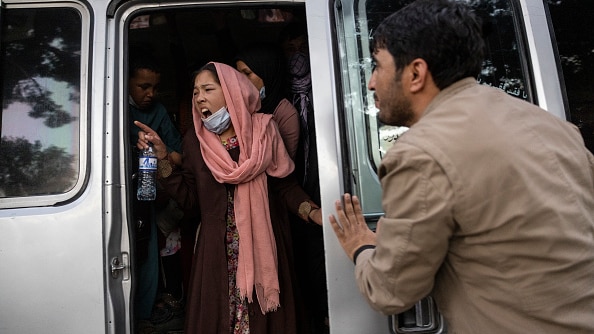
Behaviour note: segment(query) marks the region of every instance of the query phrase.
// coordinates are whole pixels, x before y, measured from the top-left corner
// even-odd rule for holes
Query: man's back
[[[403,162],[407,155],[427,155],[436,163],[435,170],[445,173],[450,189],[443,192],[452,197],[447,199],[454,221],[447,255],[436,277],[434,293],[440,308],[457,333],[489,333],[497,329],[497,333],[559,333],[594,332],[594,218],[594,175],[592,158],[584,147],[579,132],[568,123],[557,119],[536,107],[490,88],[478,85],[471,79],[465,79],[444,90],[431,104],[420,121],[411,128],[393,148]]]

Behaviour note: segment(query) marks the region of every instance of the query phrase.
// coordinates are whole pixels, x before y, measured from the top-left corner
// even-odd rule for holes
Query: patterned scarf
[[[309,165],[309,131],[308,116],[310,108],[312,102],[310,97],[311,91],[311,76],[309,60],[305,54],[301,52],[296,52],[289,60],[288,70],[290,75],[290,92],[293,94],[292,103],[296,108],[300,116],[301,132],[300,138],[301,138],[303,144],[304,162],[302,186],[305,184],[308,176],[307,173]]]

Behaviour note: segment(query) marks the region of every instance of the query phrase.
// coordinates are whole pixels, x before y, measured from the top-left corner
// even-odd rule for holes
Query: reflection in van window
[[[511,95],[530,102],[534,102],[531,96],[529,86],[530,78],[526,75],[525,56],[523,52],[523,41],[517,37],[522,35],[518,32],[516,17],[519,13],[519,8],[513,6],[512,1],[496,1],[484,0],[473,2],[473,6],[484,21],[484,33],[487,45],[482,71],[477,79],[480,83],[498,88]],[[369,113],[369,122],[375,126],[378,130],[367,134],[377,138],[368,138],[368,142],[378,144],[373,149],[378,151],[380,160],[376,159],[374,163],[377,167],[385,152],[394,142],[397,137],[406,130],[381,124],[375,116],[377,112],[371,104],[368,108],[374,112]],[[401,8],[412,1],[408,0],[395,1],[391,0],[368,0],[366,5],[367,31],[372,32],[379,23],[388,15]],[[371,56],[364,49],[362,62],[369,63],[366,59]],[[365,83],[370,79],[367,75]],[[361,90],[365,91],[366,85]]]
[[[371,35],[384,18],[412,2],[412,0],[344,0],[335,4],[335,26],[337,33],[339,51],[340,81],[343,97],[338,101],[345,104],[340,108],[344,110],[343,139],[347,144],[349,157],[348,166],[349,173],[345,174],[346,191],[359,195],[367,221],[371,223],[382,214],[379,180],[377,176],[377,170],[385,153],[408,128],[388,126],[378,120],[373,94],[367,87],[372,71],[372,56],[369,48]],[[521,26],[522,13],[518,2],[509,0],[477,0],[470,3],[483,19],[486,44],[486,52],[480,75],[476,79],[480,83],[498,88],[513,96],[529,102],[536,103],[532,88],[532,78],[527,63],[526,43]]]
[[[550,12],[559,53],[568,100],[571,122],[578,126],[589,150],[594,152],[594,98],[592,94],[594,90],[594,51],[594,26],[591,21],[594,14],[594,1],[573,0],[553,1],[548,0],[547,4]]]
[[[56,194],[65,193],[74,187],[78,179],[80,92],[81,17],[77,11],[71,8],[17,8],[3,9],[1,45],[2,79],[2,108],[0,119],[0,198]]]

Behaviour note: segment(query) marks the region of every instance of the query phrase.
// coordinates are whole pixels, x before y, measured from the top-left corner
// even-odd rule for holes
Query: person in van
[[[295,280],[291,251],[291,238],[287,212],[283,198],[295,197],[290,203],[302,203],[308,196],[294,188],[297,184],[286,178],[293,172],[294,166],[271,115],[257,112],[260,108],[259,92],[247,77],[228,65],[211,62],[199,70],[194,77],[193,108],[194,129],[186,132],[183,141],[183,156],[181,168],[174,166],[165,173],[158,172],[159,182],[184,209],[197,212],[200,222],[187,301],[185,333],[215,334],[236,333],[268,334],[279,333],[298,333],[298,318],[293,288]],[[166,146],[156,131],[139,122],[135,122],[142,130],[139,135],[138,148],[148,147],[149,143],[153,144],[160,164],[169,164]]]
[[[374,93],[379,118],[384,124],[410,127],[384,156],[378,172],[382,185],[384,216],[379,220],[375,234],[366,225],[358,197],[345,194],[336,204],[336,216],[330,215],[330,222],[346,254],[355,262],[355,275],[360,290],[373,308],[385,314],[401,313],[426,296],[432,294],[448,325],[448,331],[459,333],[552,333],[561,334],[594,333],[594,157],[586,148],[579,131],[575,126],[532,104],[477,82],[485,45],[482,37],[481,22],[464,2],[444,0],[418,0],[385,19],[376,30],[373,37],[374,68],[368,86]]]
[[[146,320],[141,323],[143,327],[161,325],[176,316],[183,324],[183,312],[182,301],[183,295],[181,265],[177,251],[181,247],[178,223],[183,214],[174,201],[161,190],[157,189],[157,199],[154,203],[134,200],[134,213],[137,226],[135,238],[138,280],[135,298],[136,320]],[[176,165],[181,165],[181,137],[163,104],[156,100],[161,72],[157,61],[148,49],[137,46],[130,49],[129,76],[128,87],[129,97],[130,141],[135,145],[138,140],[138,132],[142,131],[132,122],[139,121],[148,124],[159,132],[167,146],[168,158]],[[168,277],[159,280],[159,271]],[[160,281],[162,286],[160,295],[157,299]],[[164,244],[163,249],[159,250],[159,244]],[[159,270],[160,263],[163,268]]]
[[[288,98],[295,107],[299,115],[301,133],[297,159],[299,162],[295,167],[301,183],[308,192],[317,199],[319,196],[319,183],[317,167],[315,131],[313,107],[311,72],[309,54],[307,31],[305,23],[296,21],[288,24],[282,31],[279,38],[279,42],[281,46],[286,63],[286,67],[288,91]]]
[[[302,166],[304,162],[303,145],[300,136],[303,132],[301,117],[296,108],[287,98],[286,61],[281,48],[275,45],[258,43],[249,46],[239,51],[236,57],[236,69],[246,75],[259,91],[262,102],[262,106],[259,112],[273,114],[274,118],[289,154],[295,163],[295,173],[296,181],[303,187],[303,183],[298,180],[304,178],[297,176],[297,170],[303,171]],[[325,272],[319,268],[324,268],[323,250],[321,224],[321,212],[318,208],[319,198],[316,193],[312,196],[311,192],[304,190],[310,197],[317,196],[318,200],[309,199],[305,204],[311,207],[315,216],[313,220],[317,224],[303,224],[304,220],[308,221],[299,215],[290,214],[292,236],[296,270],[300,288],[299,297],[303,298],[305,312],[309,321],[305,326],[309,327],[308,332],[315,334],[327,332],[328,328],[325,321],[327,316],[326,306],[327,302],[325,286]]]
[[[315,203],[320,203],[320,187],[318,170],[317,149],[313,103],[313,96],[307,30],[305,23],[300,21],[293,21],[285,26],[280,34],[279,39],[286,63],[286,67],[288,87],[288,98],[298,111],[300,123],[300,138],[296,156],[295,174],[303,188],[312,198]],[[298,272],[302,277],[304,294],[308,311],[312,314],[312,334],[329,333],[328,303],[326,283],[325,258],[325,249],[322,230],[321,226],[312,224],[293,224],[293,236],[295,252],[301,255],[297,262]]]
[[[249,46],[239,51],[235,58],[235,63],[236,69],[247,77],[259,91],[261,100],[261,107],[259,111],[266,114],[272,114],[274,119],[277,124],[285,145],[292,160],[295,160],[298,146],[300,129],[299,118],[297,111],[293,105],[286,98],[285,65],[279,48],[271,44],[256,43]]]

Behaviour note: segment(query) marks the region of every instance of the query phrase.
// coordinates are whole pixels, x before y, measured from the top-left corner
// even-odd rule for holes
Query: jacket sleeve
[[[379,172],[383,193],[382,205],[384,210],[384,216],[379,220],[376,232],[377,248],[363,251],[358,257],[355,269],[356,280],[360,290],[374,309],[385,314],[394,314],[403,312],[430,293],[434,284],[434,278],[448,251],[448,241],[453,232],[454,226],[451,201],[453,194],[448,178],[438,164],[422,151],[404,143],[399,143],[388,151],[382,162]]]
[[[592,180],[594,181],[594,156],[591,151],[587,151],[587,154],[589,163],[589,167],[591,172]],[[594,190],[594,182],[593,181],[592,187],[593,192]]]

